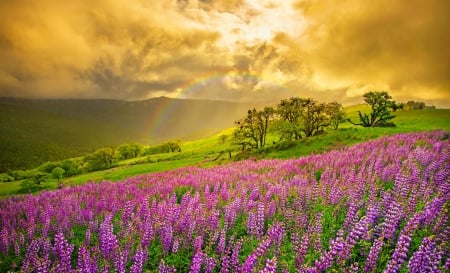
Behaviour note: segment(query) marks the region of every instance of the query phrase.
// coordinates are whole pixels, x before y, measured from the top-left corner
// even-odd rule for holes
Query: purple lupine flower
[[[249,212],[246,226],[247,228],[247,232],[248,234],[257,236],[258,232],[257,230],[256,217],[255,213],[251,212]]]
[[[243,241],[243,240],[241,237],[235,244],[232,252],[231,259],[231,266],[232,272],[236,272],[240,271],[239,254],[242,247]]]
[[[173,229],[171,225],[167,224],[163,224],[162,228],[161,229],[161,242],[163,246],[163,251],[167,253],[168,252],[172,249],[173,239]]]
[[[142,273],[143,268],[143,264],[144,264],[147,258],[147,251],[146,251],[142,249],[138,249],[136,252],[134,257],[133,258],[134,263],[133,264],[130,269],[130,273]]]
[[[242,271],[240,272],[245,273],[252,273],[254,267],[257,262],[258,258],[255,253],[252,253],[246,258],[241,268]]]
[[[320,235],[322,232],[322,221],[323,213],[320,212],[316,214],[315,218],[315,222],[312,228],[312,233],[314,234],[313,239],[314,237],[313,245],[314,249],[319,252],[322,250]]]
[[[438,268],[442,256],[441,252],[437,249],[435,244],[432,239],[427,238],[423,238],[422,244],[416,252],[412,256],[408,264],[408,268],[410,273],[436,273],[441,271]]]
[[[158,273],[175,273],[176,271],[175,267],[168,265],[165,264],[164,260],[161,260],[158,268]]]
[[[100,250],[105,257],[107,258],[111,258],[114,256],[119,244],[118,245],[118,240],[116,236],[113,232],[112,219],[111,215],[106,215],[104,220],[100,227],[98,236],[99,238],[99,244]]]
[[[26,251],[25,257],[23,262],[21,270],[25,272],[27,272],[31,270],[38,259],[38,256],[39,250],[41,246],[41,239],[36,239],[31,242],[28,247]]]
[[[217,264],[217,262],[215,258],[211,257],[205,257],[205,273],[212,273],[215,268]]]
[[[141,245],[143,248],[147,248],[150,244],[150,243],[154,236],[154,231],[150,219],[146,219],[144,223],[142,239],[141,240]]]
[[[115,271],[119,273],[125,273],[126,269],[127,262],[128,258],[128,250],[125,249],[121,249],[123,250],[117,252],[114,262]]]
[[[179,249],[180,245],[180,239],[179,237],[175,237],[173,242],[172,249],[172,253],[177,253]]]
[[[230,251],[229,246],[222,256],[221,267],[220,273],[226,273],[230,272],[231,259],[230,256]]]
[[[259,203],[257,208],[256,221],[256,236],[260,237],[264,234],[265,226],[264,204],[263,203]]]
[[[364,268],[364,272],[373,272],[373,271],[376,267],[379,255],[381,251],[384,244],[384,239],[383,237],[379,237],[374,243],[370,249]]]
[[[276,247],[275,252],[274,250],[275,255],[279,254],[282,241],[284,234],[285,229],[284,228],[284,223],[282,222],[278,222],[280,223],[274,223],[269,229],[267,233],[267,235],[270,239],[271,241],[275,243]]]
[[[259,272],[261,273],[275,273],[277,270],[277,259],[275,255],[272,259],[267,259],[264,269]]]
[[[219,241],[218,245],[216,249],[216,251],[219,256],[222,255],[225,250],[226,242],[226,230],[224,229],[222,229],[220,233]]]
[[[295,264],[297,268],[301,268],[300,267],[303,263],[308,249],[310,244],[310,235],[307,233],[305,233],[302,237],[302,239],[298,250],[295,257]]]
[[[193,244],[194,248],[194,253],[197,252],[201,251],[203,242],[203,240],[202,235],[201,237],[200,235],[196,237]]]
[[[192,260],[189,273],[199,273],[201,269],[204,254],[202,252],[198,252],[196,253],[195,253],[192,259]]]
[[[96,260],[91,257],[89,253],[89,252],[85,246],[81,246],[79,249],[78,253],[77,270],[81,273],[94,273],[98,272],[97,264]]]
[[[319,269],[319,272],[323,272],[332,265],[333,262],[336,257],[336,255],[344,249],[345,243],[343,237],[343,230],[339,230],[337,233],[337,236],[335,240],[331,240],[329,250],[323,253],[322,254],[319,259],[315,261],[315,266],[318,271]]]
[[[8,255],[9,243],[9,238],[8,231],[5,226],[4,226],[0,232],[0,250],[3,254]]]
[[[72,268],[70,258],[71,260],[71,255],[74,249],[74,245],[68,243],[68,242],[64,237],[64,235],[60,232],[55,235],[54,250],[55,255],[57,258],[57,263],[55,271],[58,272],[65,273],[72,272]]]
[[[404,262],[406,261],[409,248],[411,240],[412,231],[407,225],[400,235],[395,249],[391,259],[388,263],[387,267],[384,273],[397,273],[401,267]]]

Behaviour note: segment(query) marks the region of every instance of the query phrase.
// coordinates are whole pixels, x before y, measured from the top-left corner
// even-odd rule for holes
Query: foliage
[[[169,141],[164,144],[169,148],[170,152],[181,152],[181,145],[180,147],[181,141],[177,140],[178,141]]]
[[[389,109],[397,109],[396,103],[392,99],[392,98],[387,92],[383,91],[381,92],[373,91],[364,94],[363,96],[365,101],[371,108],[371,112],[369,115],[365,113],[358,112],[359,119],[360,123],[354,123],[348,118],[349,122],[355,125],[359,125],[365,127],[373,127],[377,125],[381,125],[388,122],[396,116],[392,115]]]
[[[97,150],[93,153],[86,156],[85,155],[84,161],[89,164],[88,165],[88,169],[91,170],[99,170],[106,169],[112,167],[114,162],[116,162],[118,158],[118,154],[116,152],[113,148],[103,148]]]
[[[37,169],[40,171],[48,173],[51,173],[53,169],[58,168],[56,167],[61,167],[62,165],[60,161],[55,161],[57,162],[45,162],[40,165]]]
[[[302,125],[301,130],[305,135],[307,137],[313,136],[317,133],[322,129],[330,125],[330,121],[326,111],[326,103],[318,103],[318,102],[308,98],[309,99],[301,99],[302,103],[301,102],[300,114],[302,118]]]
[[[221,144],[225,144],[228,138],[228,135],[224,134],[223,134],[219,136],[219,143]]]
[[[64,177],[65,171],[64,169],[60,167],[55,167],[57,168],[54,168],[51,172],[52,177],[58,180],[58,182]]]
[[[0,231],[0,271],[97,272],[225,272],[417,272],[431,265],[437,271],[446,272],[450,269],[447,234],[449,225],[450,197],[447,193],[449,185],[447,168],[450,159],[447,152],[450,148],[444,131],[395,135],[352,146],[342,150],[288,160],[249,160],[207,169],[190,167],[131,178],[116,183],[104,182],[64,188],[57,191],[0,200],[0,217],[2,224]]]
[[[0,182],[11,182],[15,181],[15,178],[12,176],[6,173],[0,173]]]
[[[246,117],[236,122],[237,128],[233,136],[234,138],[233,143],[240,146],[243,149],[248,146],[256,149],[264,147],[266,145],[266,141],[267,133],[269,128],[269,124],[273,118],[275,113],[274,109],[270,107],[266,107],[262,110],[258,111],[254,108],[253,110],[248,110]]]
[[[26,180],[21,181],[19,190],[16,192],[21,193],[32,193],[40,191],[44,189],[43,185],[41,184],[36,184],[33,180],[29,179],[24,179]]]
[[[40,185],[41,183],[46,182],[49,177],[49,174],[35,169],[35,170],[28,171],[31,173],[29,178],[28,179],[32,181],[36,184]]]
[[[135,158],[143,154],[144,150],[144,148],[142,145],[135,143],[131,143],[133,144],[123,144],[117,147],[117,151],[119,152],[121,160],[122,159],[128,159]]]
[[[61,168],[63,168],[66,176],[73,176],[81,173],[82,171],[82,162],[81,160],[69,159],[65,159],[67,160],[63,160],[61,164]]]
[[[296,97],[291,97],[293,98],[281,100],[277,107],[277,114],[279,118],[275,124],[276,131],[278,131],[283,139],[293,140],[297,140],[301,138],[301,115],[300,110],[303,106],[303,99]]]
[[[152,155],[165,153],[176,152],[181,152],[181,141],[177,140],[171,140],[158,145],[152,146],[147,147],[144,151],[143,155]]]
[[[340,124],[344,122],[346,118],[346,114],[341,104],[337,102],[334,102],[326,104],[325,108],[325,112],[326,112],[329,118],[330,122],[330,127],[335,130],[337,130],[338,129]]]
[[[337,102],[329,103],[321,103],[309,98],[291,97],[293,98],[281,100],[276,109],[268,107],[261,111],[254,110],[249,110],[246,117],[236,122],[237,128],[233,135],[233,145],[240,146],[242,151],[247,147],[254,149],[262,149],[266,144],[267,132],[273,132],[279,135],[281,140],[300,140],[302,136],[309,137],[323,133],[324,128],[331,126],[334,129],[338,129],[339,124],[344,121],[345,113],[341,105]]]

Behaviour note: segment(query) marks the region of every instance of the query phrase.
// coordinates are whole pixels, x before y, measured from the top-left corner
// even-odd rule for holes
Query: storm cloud
[[[44,98],[108,98],[134,100],[163,96],[233,100],[271,101],[291,96],[301,96],[340,101],[346,104],[361,102],[361,94],[370,90],[388,90],[398,101],[419,100],[442,107],[450,107],[449,17],[446,13],[450,7],[448,1],[441,0],[421,1],[367,1],[345,0],[338,3],[334,1],[283,1],[231,0],[116,1],[112,0],[63,2],[51,0],[31,1],[20,0],[0,2],[0,96]]]

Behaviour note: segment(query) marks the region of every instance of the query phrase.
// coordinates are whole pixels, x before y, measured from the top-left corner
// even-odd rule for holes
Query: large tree
[[[289,99],[285,99],[281,100],[277,107],[276,112],[279,118],[275,125],[275,130],[281,134],[281,139],[296,140],[301,139],[300,120],[301,117],[300,110],[302,107],[302,99],[297,97],[293,97]]]
[[[246,117],[236,122],[237,128],[233,134],[233,142],[238,145],[245,149],[245,147],[249,147],[257,149],[265,146],[266,142],[266,138],[270,122],[273,117],[275,112],[273,108],[269,107],[265,107],[262,111],[257,111],[256,109],[248,110]]]
[[[345,121],[345,117],[346,115],[343,108],[341,104],[337,102],[333,102],[326,104],[325,110],[329,118],[330,122],[330,127],[333,129],[337,130],[339,126],[339,124]]]
[[[287,100],[281,100],[277,107],[277,112],[279,119],[276,123],[275,130],[281,133],[281,137],[285,139],[297,140],[303,137],[301,136],[310,137],[331,124],[331,118],[338,119],[341,108],[340,104],[334,103],[332,104],[320,103],[310,98],[305,98],[293,97]]]
[[[391,96],[385,91],[373,91],[363,94],[364,100],[371,108],[371,113],[369,114],[358,112],[360,123],[355,123],[348,119],[349,122],[355,125],[366,127],[370,127],[379,126],[387,123],[396,116],[392,115],[390,110],[396,107],[395,101],[393,101]]]
[[[88,155],[84,158],[85,162],[87,162],[89,166],[88,168],[91,170],[100,170],[110,168],[117,160],[119,156],[114,149],[110,148],[102,148],[97,150],[93,153]]]
[[[330,121],[328,116],[325,110],[327,105],[324,103],[319,103],[312,99],[308,98],[306,99],[302,99],[302,107],[300,111],[302,119],[301,118],[302,124],[301,129],[304,133],[306,137],[312,136],[320,130],[325,127],[330,126]]]

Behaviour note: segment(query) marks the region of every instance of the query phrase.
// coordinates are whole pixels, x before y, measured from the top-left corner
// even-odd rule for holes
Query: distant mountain
[[[0,98],[0,172],[10,169],[23,169],[36,166],[43,162],[78,156],[92,151],[97,148],[117,145],[130,142],[139,142],[145,144],[157,143],[169,139],[190,139],[202,137],[222,129],[231,127],[236,120],[244,116],[249,108],[259,106],[246,104],[221,101],[175,99],[164,97],[141,101],[97,100],[80,100],[76,99],[58,100],[38,100],[7,98]]]

